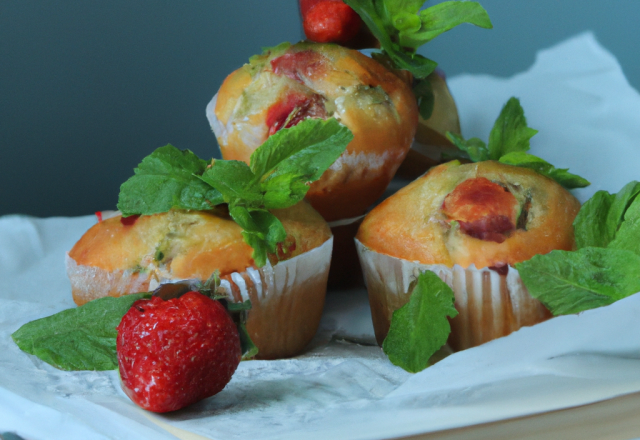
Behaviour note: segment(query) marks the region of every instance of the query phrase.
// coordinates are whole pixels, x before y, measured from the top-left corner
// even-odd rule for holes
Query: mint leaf
[[[409,32],[414,33],[420,30],[422,24],[420,18],[414,13],[400,12],[392,16],[392,21],[393,26],[396,30],[400,31],[401,36],[403,32]]]
[[[529,128],[527,125],[523,110],[518,99],[512,96],[503,107],[490,133],[488,147],[490,159],[497,160],[508,153],[519,151],[524,152],[528,151],[530,147],[529,140],[539,131]]]
[[[221,194],[198,178],[205,170],[207,162],[200,159],[189,150],[181,151],[171,145],[167,145],[156,150],[150,155],[144,158],[134,171],[135,175],[121,185],[117,208],[126,216],[137,214],[149,215],[168,211],[172,208],[194,210],[205,210],[223,202]]]
[[[417,48],[433,39],[443,33],[450,30],[459,25],[465,23],[473,24],[482,28],[489,29],[493,27],[490,19],[486,11],[479,3],[470,1],[445,1],[420,11],[419,15],[421,26],[417,29],[411,27],[407,27],[400,29],[399,40],[401,46]]]
[[[569,173],[567,169],[556,168],[551,164],[536,156],[526,153],[530,148],[530,140],[538,131],[528,127],[526,121],[523,110],[518,99],[512,96],[503,107],[490,133],[488,146],[481,140],[477,138],[466,140],[455,133],[447,132],[446,137],[463,153],[459,155],[446,154],[442,157],[466,158],[474,162],[489,160],[494,160],[507,164],[532,169],[554,180],[567,189],[582,188],[591,185],[589,181],[577,175]]]
[[[265,210],[250,210],[242,206],[231,206],[229,212],[231,216],[243,229],[242,233],[246,243],[250,245],[254,250],[252,256],[256,265],[261,268],[266,263],[267,257],[267,253],[275,253],[277,244],[286,239],[286,232],[281,222],[272,214]]]
[[[517,269],[530,294],[541,301],[554,315],[572,314],[609,304],[640,291],[640,256],[627,250],[586,247],[573,252],[556,250],[544,255],[537,255],[527,261],[515,264]]]
[[[264,207],[268,209],[277,209],[291,206],[303,199],[309,188],[308,183],[315,181],[337,160],[353,137],[349,129],[342,125],[337,120],[308,119],[286,130],[281,130],[272,136],[251,155],[251,169],[254,174],[254,182],[262,193]]]
[[[614,239],[608,245],[609,248],[628,250],[640,255],[640,197],[635,197],[624,213],[624,219],[620,225]]]
[[[478,138],[472,138],[468,140],[464,140],[461,136],[451,132],[447,132],[446,137],[460,150],[465,153],[461,158],[467,158],[474,162],[489,160],[489,152],[485,143]]]
[[[382,8],[384,17],[388,20],[391,20],[398,15],[403,14],[416,15],[425,3],[425,0],[383,0],[382,4],[384,8]]]
[[[285,130],[280,130],[266,140],[251,156],[250,167],[256,178],[263,182],[268,179],[283,175],[290,176],[308,182],[317,180],[335,161],[345,150],[346,146],[353,139],[353,135],[348,128],[340,124],[336,119],[332,118],[327,120],[317,119],[307,119],[296,125]]]
[[[294,173],[290,174],[283,174],[273,177],[271,177],[260,185],[263,192],[263,204],[271,209],[277,209],[291,206],[304,198],[309,189],[307,182]]]
[[[382,49],[391,59],[395,64],[398,69],[404,69],[410,71],[416,78],[425,78],[434,71],[437,65],[435,62],[415,53],[415,48],[404,48],[400,46],[398,39],[398,33],[393,23],[392,19],[389,15],[384,13],[384,6],[382,1],[378,0],[344,0],[361,18],[371,31],[374,36],[380,43]],[[413,5],[413,2],[406,2],[406,4]]]
[[[346,4],[350,6],[360,17],[380,43],[382,49],[392,60],[397,68],[408,70],[418,79],[426,78],[438,64],[416,53],[417,49],[437,36],[463,23],[469,23],[486,28],[493,27],[487,13],[478,2],[456,1],[450,1],[441,3],[424,10],[419,11],[425,2],[417,0],[345,0]]]
[[[262,195],[257,186],[253,183],[255,176],[247,164],[241,161],[229,160],[214,160],[212,165],[202,174],[201,179],[222,194],[225,203],[230,203],[238,199],[241,199],[248,203],[255,203],[262,204]]]
[[[393,313],[389,331],[383,343],[382,347],[392,363],[410,372],[418,372],[428,367],[430,357],[446,343],[451,329],[447,317],[455,317],[458,313],[454,306],[454,294],[450,287],[439,278],[434,272],[426,271],[421,273],[414,285],[409,302]]]
[[[580,249],[588,246],[605,247],[613,240],[624,219],[627,210],[640,192],[640,183],[633,181],[623,187],[617,194],[612,195],[605,191],[597,191],[581,208],[574,222],[574,226],[576,246]]]
[[[582,188],[590,185],[590,182],[583,178],[568,172],[568,169],[562,169],[556,168],[549,163],[538,157],[521,151],[506,153],[498,159],[502,163],[532,169],[537,172],[554,180],[567,189]]]
[[[621,225],[614,239],[609,243],[608,248],[611,249],[619,249],[633,252],[637,255],[640,255],[640,219],[636,218],[632,220],[625,220]]]
[[[117,327],[125,314],[137,299],[150,297],[150,292],[123,296],[118,298],[108,297],[97,299],[79,307],[62,311],[54,315],[27,323],[11,335],[13,339],[20,349],[37,357],[55,367],[64,370],[110,370],[118,368],[116,349]]]
[[[579,249],[587,247],[606,247],[614,237],[615,231],[611,234],[608,231],[607,221],[609,213],[614,196],[605,191],[597,191],[588,201],[583,204],[573,223],[576,246]]]

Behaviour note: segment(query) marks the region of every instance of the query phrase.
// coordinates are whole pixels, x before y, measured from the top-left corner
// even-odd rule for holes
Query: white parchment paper
[[[0,431],[14,431],[28,439],[176,439],[150,420],[213,439],[381,439],[452,428],[585,404],[640,390],[640,295],[635,295],[610,306],[573,316],[559,317],[479,347],[456,353],[415,376],[391,365],[374,341],[365,291],[333,292],[329,295],[320,332],[305,355],[289,360],[242,362],[230,384],[220,394],[181,411],[167,415],[151,415],[135,407],[120,390],[117,372],[61,372],[18,350],[9,335],[24,323],[74,306],[64,268],[64,254],[94,221],[95,217],[37,219],[19,216],[0,217]],[[530,126],[541,131],[532,141],[532,153],[588,178],[594,185],[577,193],[583,201],[599,188],[617,192],[628,181],[640,178],[640,96],[628,84],[615,58],[598,44],[592,34],[584,34],[541,52],[531,70],[507,79],[468,75],[452,78],[449,83],[460,110],[464,136],[486,138],[501,107],[511,95],[520,97]]]

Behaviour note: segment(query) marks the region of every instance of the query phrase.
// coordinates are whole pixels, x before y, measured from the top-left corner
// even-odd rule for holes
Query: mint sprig
[[[181,151],[170,145],[159,148],[143,160],[135,170],[135,174],[121,186],[118,207],[125,217],[132,215],[149,215],[168,211],[172,209],[205,210],[224,203],[228,204],[231,217],[242,227],[244,240],[253,248],[253,259],[259,268],[267,262],[267,253],[275,253],[277,244],[285,240],[286,234],[281,223],[269,210],[286,208],[300,202],[307,193],[310,183],[318,179],[345,150],[347,145],[353,138],[351,131],[334,119],[306,119],[295,126],[281,130],[272,136],[252,154],[249,166],[242,161],[220,160],[204,161],[188,150]]]
[[[189,150],[181,151],[171,145],[167,145],[157,149],[150,155],[144,158],[134,171],[134,176],[121,185],[118,203],[118,209],[126,216],[138,214],[148,215],[165,212],[173,208],[192,210],[205,210],[223,202],[221,194],[198,178],[205,170],[208,164]]]
[[[390,58],[395,68],[407,70],[416,78],[423,81],[435,70],[437,63],[417,53],[417,49],[441,34],[465,22],[489,29],[493,27],[487,13],[479,3],[470,1],[446,1],[422,10],[425,0],[344,0],[358,14],[380,43],[382,52]],[[421,115],[425,120],[430,117],[432,109],[428,104],[431,99],[427,94],[432,93],[429,88],[422,86],[414,89],[418,99],[427,103],[419,106]]]
[[[393,313],[389,331],[382,345],[383,350],[393,364],[413,373],[421,371],[429,366],[429,360],[447,341],[451,328],[447,317],[454,318],[458,313],[453,304],[455,299],[452,289],[433,272],[425,271],[419,275],[418,279],[411,287],[412,291],[409,302]]]
[[[503,107],[490,133],[488,145],[477,137],[466,140],[455,133],[447,132],[445,136],[461,151],[457,154],[449,155],[455,158],[467,159],[473,162],[492,160],[511,165],[532,169],[541,174],[554,180],[567,189],[582,188],[590,185],[589,181],[577,175],[568,172],[568,169],[562,169],[556,168],[548,162],[534,155],[527,153],[530,148],[530,139],[539,131],[528,127],[522,106],[517,98],[511,97]]]
[[[617,194],[610,194],[605,191],[597,191],[581,208],[574,222],[575,239],[577,248],[581,248],[593,246],[598,247],[606,247],[616,239],[624,221],[625,225],[623,232],[627,230],[628,226],[625,221],[632,223],[639,217],[638,212],[640,206],[637,197],[640,192],[640,182],[633,181],[623,187]]]
[[[634,181],[628,184],[616,194],[600,191],[584,204],[573,223],[575,232],[577,251],[553,251],[549,254],[536,256],[527,261],[516,264],[519,273],[530,294],[544,303],[554,315],[570,314],[610,304],[640,291],[640,197],[640,183]]]

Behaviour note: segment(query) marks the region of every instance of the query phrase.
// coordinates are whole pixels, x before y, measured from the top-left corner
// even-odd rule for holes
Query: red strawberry
[[[361,20],[358,14],[346,4],[339,0],[321,0],[312,5],[310,1],[300,3],[303,20],[303,29],[308,39],[315,42],[324,43],[334,42],[345,43],[355,37],[359,30],[361,25]]]
[[[145,409],[156,412],[174,411],[220,392],[230,380],[241,359],[241,348],[237,327],[221,303],[197,292],[188,292],[180,297],[166,301],[158,297],[136,301],[118,325],[117,352],[123,390],[136,403]]]

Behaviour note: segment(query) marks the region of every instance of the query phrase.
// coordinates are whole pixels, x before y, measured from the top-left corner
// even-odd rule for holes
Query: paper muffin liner
[[[537,300],[530,296],[516,269],[510,266],[506,275],[501,275],[497,272],[488,268],[477,269],[474,265],[467,268],[456,265],[452,268],[442,265],[427,265],[382,254],[369,249],[356,239],[356,244],[368,292],[374,329],[378,343],[382,343],[387,334],[393,312],[408,302],[410,285],[422,272],[429,270],[435,273],[452,288],[455,296],[455,306],[459,313],[457,317],[450,320],[451,332],[448,343],[455,351],[479,345],[496,338],[505,336],[522,327],[533,325],[551,317],[550,312]]]
[[[117,297],[129,294],[153,290],[154,287],[149,287],[153,279],[151,272],[142,270],[123,270],[109,271],[98,267],[78,265],[74,259],[67,253],[65,259],[67,274],[70,281],[74,302],[80,306],[94,299],[105,296],[105,291],[110,296]]]
[[[243,272],[235,272],[224,276],[219,289],[233,302],[251,301],[252,307],[247,316],[246,326],[249,334],[259,350],[257,358],[266,359],[289,357],[299,353],[314,336],[319,325],[325,298],[333,241],[332,237],[320,246],[295,257],[272,266],[269,262],[260,269],[249,268]],[[153,290],[160,284],[182,281],[152,270],[135,272],[130,270],[112,272],[99,268],[79,265],[67,255],[67,271],[76,303],[81,304],[97,297],[105,296],[104,292],[108,290],[110,296],[119,296],[127,294]]]

